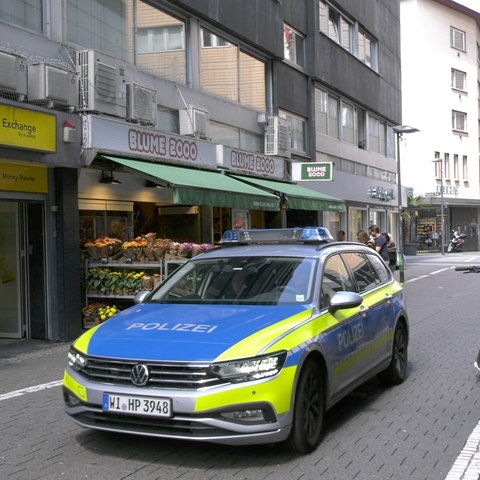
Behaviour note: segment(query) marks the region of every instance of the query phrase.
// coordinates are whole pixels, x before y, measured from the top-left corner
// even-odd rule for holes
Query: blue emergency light
[[[328,242],[334,240],[328,229],[316,226],[318,227],[301,227],[278,229],[252,229],[230,230],[225,231],[220,242],[223,245],[227,245],[251,243],[288,243],[301,242],[305,243],[310,242]]]

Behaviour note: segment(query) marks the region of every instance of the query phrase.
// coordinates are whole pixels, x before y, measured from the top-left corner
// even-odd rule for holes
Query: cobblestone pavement
[[[17,480],[60,479],[189,480],[252,480],[260,478],[282,480],[404,480],[480,480],[480,398],[479,394],[480,376],[475,377],[472,350],[479,342],[478,291],[480,276],[454,276],[450,269],[463,258],[468,262],[473,259],[459,256],[452,259],[430,256],[430,273],[424,275],[416,264],[420,259],[411,259],[408,266],[406,288],[413,336],[410,349],[409,378],[398,388],[381,390],[375,382],[368,383],[326,414],[324,440],[317,451],[301,458],[275,448],[261,447],[234,448],[118,435],[81,429],[64,416],[58,386],[69,343],[54,343],[31,340],[0,340],[0,422],[2,426],[0,441],[0,479]],[[429,288],[428,300],[422,299],[421,291],[428,282]],[[44,391],[27,390],[43,381]],[[456,282],[454,289],[446,289],[452,279]],[[13,399],[4,395],[13,393],[21,397]]]

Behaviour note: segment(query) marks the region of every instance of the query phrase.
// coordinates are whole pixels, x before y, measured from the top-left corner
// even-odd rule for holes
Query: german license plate
[[[144,415],[160,417],[169,417],[172,415],[171,408],[171,399],[166,398],[139,396],[133,396],[103,393],[103,410],[107,412],[115,412],[138,415]]]

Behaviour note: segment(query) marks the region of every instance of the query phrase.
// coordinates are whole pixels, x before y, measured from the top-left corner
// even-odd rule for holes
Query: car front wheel
[[[381,373],[381,379],[387,383],[393,385],[397,385],[401,383],[405,380],[407,374],[408,352],[408,338],[406,328],[403,323],[398,323],[394,333],[392,355],[390,363],[387,369]]]
[[[295,452],[304,454],[313,451],[320,441],[323,422],[324,408],[324,401],[323,386],[321,376],[321,371],[316,362],[312,360],[307,360],[301,372],[296,392],[292,428],[287,443],[288,447]]]

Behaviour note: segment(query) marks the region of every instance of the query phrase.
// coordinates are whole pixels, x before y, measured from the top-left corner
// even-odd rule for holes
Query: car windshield
[[[248,304],[270,305],[285,304],[302,304],[311,302],[315,270],[316,260],[296,257],[231,257],[222,259],[214,258],[193,260],[187,263],[177,270],[157,288],[146,301],[150,302],[175,303]]]

